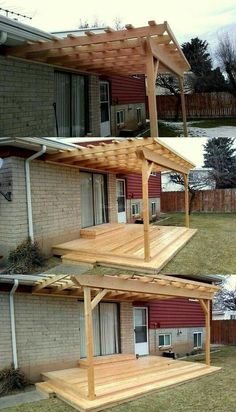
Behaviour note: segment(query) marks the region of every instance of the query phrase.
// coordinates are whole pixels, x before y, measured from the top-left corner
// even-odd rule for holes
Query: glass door
[[[135,349],[135,354],[142,355],[146,355],[149,353],[148,338],[148,315],[147,308],[145,307],[137,307],[139,308],[134,308],[134,327]]]

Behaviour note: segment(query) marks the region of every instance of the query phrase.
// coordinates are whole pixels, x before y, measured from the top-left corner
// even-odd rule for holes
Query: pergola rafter
[[[49,41],[28,42],[21,46],[5,48],[5,55],[12,56],[56,66],[80,71],[82,73],[101,75],[119,75],[123,76],[140,75],[146,75],[147,79],[147,83],[150,119],[150,136],[154,137],[158,136],[157,116],[155,84],[156,78],[158,73],[170,73],[178,77],[180,82],[181,98],[184,127],[184,132],[187,136],[187,131],[183,90],[182,83],[184,72],[188,71],[190,67],[178,43],[167,22],[158,25],[155,21],[149,21],[148,26],[136,28],[130,24],[126,25],[124,29],[116,31],[110,28],[105,28],[103,33],[95,33],[92,31],[85,31],[83,36],[77,36],[69,34],[66,38],[58,38],[56,37]]]

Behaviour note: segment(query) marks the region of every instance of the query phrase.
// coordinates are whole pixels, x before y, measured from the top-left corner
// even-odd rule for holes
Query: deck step
[[[133,354],[118,354],[116,355],[110,355],[94,357],[94,361],[93,362],[94,366],[98,366],[104,364],[112,363],[123,362],[136,359],[136,356]],[[80,367],[87,367],[88,364],[87,359],[87,358],[83,359],[80,359],[78,363]]]
[[[83,238],[90,239],[94,239],[99,236],[112,232],[114,232],[122,230],[125,228],[125,224],[113,223],[109,223],[105,224],[102,224],[97,226],[87,227],[89,228],[84,228],[80,230],[80,237]]]

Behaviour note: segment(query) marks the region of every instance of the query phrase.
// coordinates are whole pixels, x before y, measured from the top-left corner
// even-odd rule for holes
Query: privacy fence
[[[236,344],[236,320],[213,320],[211,326],[211,343],[216,344],[220,344],[231,345]]]
[[[192,211],[203,212],[236,212],[236,189],[217,189],[215,190],[206,190],[198,191],[194,200],[193,205]],[[184,192],[162,192],[161,197],[161,212],[184,212]]]
[[[186,111],[188,119],[207,118],[216,118],[227,117],[231,118],[236,117],[236,98],[232,95],[223,91],[222,93],[206,93],[186,94],[185,97]],[[181,108],[177,103],[177,97],[170,95],[157,95],[157,102],[158,114],[159,118],[172,120],[176,118],[177,106],[181,117]]]

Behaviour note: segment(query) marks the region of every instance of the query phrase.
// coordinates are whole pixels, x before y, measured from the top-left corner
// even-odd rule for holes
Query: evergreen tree
[[[216,189],[231,188],[236,187],[236,157],[235,153],[236,151],[233,147],[234,140],[230,138],[213,138],[208,140],[204,147],[204,167],[213,168],[211,173],[212,177],[216,183]]]

